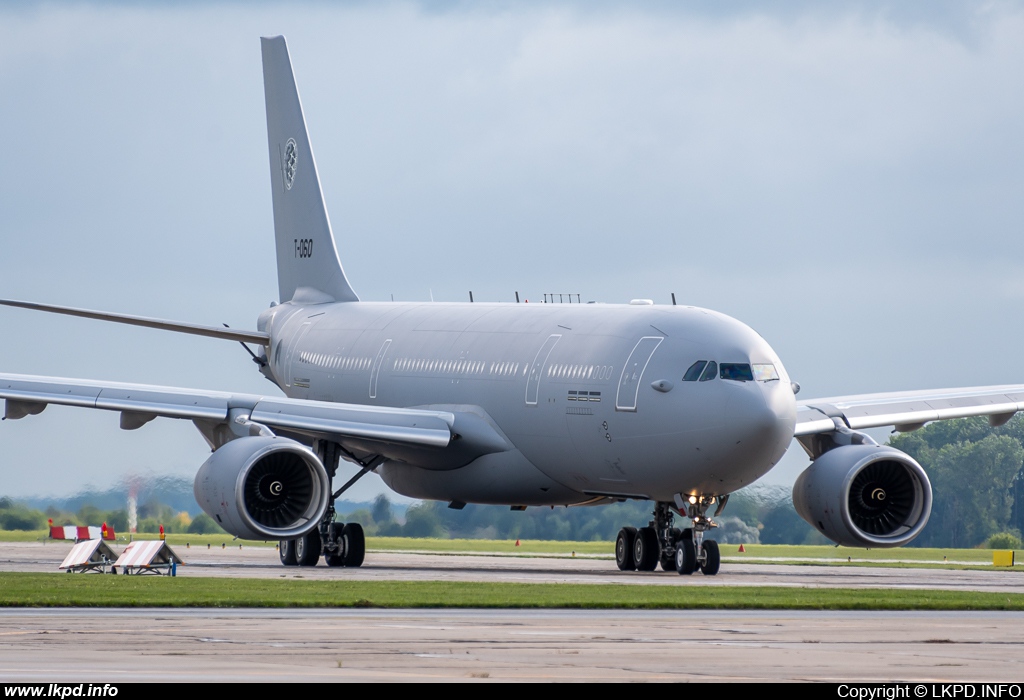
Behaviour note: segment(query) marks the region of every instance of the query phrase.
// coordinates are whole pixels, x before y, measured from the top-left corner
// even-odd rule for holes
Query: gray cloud
[[[1022,339],[1015,320],[1020,315],[1024,99],[1015,87],[1024,57],[1024,13],[1019,3],[864,3],[850,5],[723,3],[450,4],[93,4],[4,6],[0,58],[0,129],[8,146],[0,165],[3,254],[0,258],[0,294],[7,296],[249,328],[276,292],[258,35],[287,34],[342,259],[357,290],[365,299],[464,299],[511,300],[516,289],[531,298],[565,290],[607,302],[649,297],[714,307],[751,324],[775,346],[807,396],[1022,381],[1014,365]],[[271,390],[237,345],[5,310],[1,370],[259,392]],[[164,420],[131,434],[116,430],[116,417],[51,407],[40,417],[3,425],[5,487],[13,494],[105,485],[134,470],[191,475],[205,457],[205,445],[191,426]]]

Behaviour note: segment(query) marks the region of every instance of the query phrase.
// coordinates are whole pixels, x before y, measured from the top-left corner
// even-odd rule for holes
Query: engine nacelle
[[[830,539],[842,545],[858,547],[895,547],[910,543],[921,531],[929,519],[932,502],[932,493],[930,483],[922,467],[908,455],[891,447],[875,445],[847,445],[832,449],[817,459],[798,477],[793,489],[793,503],[800,516]]]
[[[228,532],[240,538],[266,540],[293,539],[316,527],[325,514],[330,498],[330,481],[323,465],[312,451],[294,440],[277,437],[249,436],[230,441],[215,451],[199,470],[194,483],[195,497],[201,508]]]

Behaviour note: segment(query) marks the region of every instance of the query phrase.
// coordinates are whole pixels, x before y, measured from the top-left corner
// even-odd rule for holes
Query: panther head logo
[[[286,143],[284,158],[284,172],[286,189],[290,190],[293,184],[296,171],[297,157],[297,146],[295,140],[291,138]]]

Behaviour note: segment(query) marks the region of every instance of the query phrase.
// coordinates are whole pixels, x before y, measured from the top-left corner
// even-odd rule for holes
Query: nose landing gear
[[[716,497],[711,495],[691,496],[685,499],[679,494],[674,505],[664,502],[657,502],[653,513],[654,519],[644,528],[623,527],[618,534],[615,547],[616,563],[619,569],[625,571],[654,571],[660,563],[663,570],[677,572],[682,575],[690,575],[699,569],[704,575],[716,575],[720,568],[720,553],[717,541],[704,539],[705,531],[717,526],[706,514],[708,508],[716,502]],[[675,512],[691,519],[692,527],[681,530],[672,526]],[[721,500],[717,514],[724,505],[726,497]]]

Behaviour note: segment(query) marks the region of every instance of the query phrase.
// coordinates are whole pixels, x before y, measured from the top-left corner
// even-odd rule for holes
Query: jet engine
[[[249,436],[231,441],[218,448],[201,467],[194,482],[195,497],[200,506],[228,532],[240,538],[267,540],[293,539],[316,527],[325,514],[330,498],[330,481],[322,463],[312,451],[294,440],[279,437]]]
[[[830,539],[842,545],[858,547],[895,547],[907,544],[920,534],[930,515],[932,496],[930,483],[922,467],[908,455],[891,447],[875,445],[847,445],[837,447],[818,457],[798,478],[794,486],[793,503],[800,516]]]

